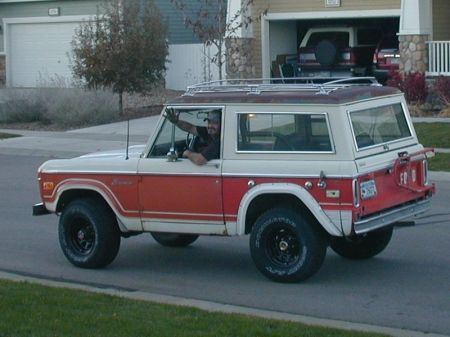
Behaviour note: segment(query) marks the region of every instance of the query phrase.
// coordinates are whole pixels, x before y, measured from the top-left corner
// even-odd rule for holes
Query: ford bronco
[[[319,84],[307,83],[280,84],[269,81],[212,82],[193,86],[164,108],[195,125],[201,124],[210,111],[221,111],[220,157],[209,161],[204,165],[196,165],[181,155],[187,148],[196,151],[202,140],[175,127],[167,117],[167,110],[162,113],[155,131],[146,145],[130,147],[129,151],[90,154],[78,158],[46,161],[38,170],[38,181],[42,202],[33,206],[34,215],[56,213],[59,217],[59,239],[62,250],[72,264],[85,268],[99,268],[110,264],[117,255],[122,237],[148,232],[163,246],[188,246],[201,235],[250,235],[250,253],[258,270],[272,280],[283,282],[298,282],[312,276],[322,266],[328,246],[342,257],[353,259],[368,259],[382,252],[391,240],[394,223],[426,212],[435,189],[427,177],[427,157],[434,152],[419,144],[403,94],[396,89],[381,86],[371,79],[368,84],[354,83],[349,79]]]

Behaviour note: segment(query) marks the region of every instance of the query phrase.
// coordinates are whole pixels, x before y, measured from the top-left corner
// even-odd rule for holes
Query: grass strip
[[[450,172],[450,153],[436,153],[434,157],[428,159],[429,170],[434,171],[443,171]]]
[[[279,321],[234,314],[211,313],[199,309],[131,300],[113,296],[91,293],[78,290],[53,288],[22,282],[15,282],[0,280],[0,337],[35,337],[64,336],[71,337],[122,336],[133,337],[168,336],[172,337],[195,336],[207,337],[211,336],[261,337],[265,336],[294,337],[380,337],[386,335],[308,326],[297,323]]]
[[[414,123],[414,127],[416,131],[419,140],[421,144],[428,147],[443,148],[450,148],[450,123]]]
[[[0,132],[0,139],[4,139],[16,137],[20,137],[20,135],[11,134],[7,133],[4,133]]]

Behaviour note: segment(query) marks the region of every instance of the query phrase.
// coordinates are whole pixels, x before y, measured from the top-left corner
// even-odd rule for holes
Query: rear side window
[[[409,137],[412,135],[405,116],[402,105],[400,103],[352,112],[351,111],[350,116],[353,132],[358,149],[362,149],[373,146],[398,140]]]
[[[332,151],[332,146],[327,118],[325,114],[263,113],[240,113],[238,116],[238,138],[237,151],[265,152],[328,152]]]
[[[376,45],[379,41],[381,37],[381,31],[377,29],[373,29],[361,28],[362,29],[358,29],[357,40],[357,44],[360,45]]]

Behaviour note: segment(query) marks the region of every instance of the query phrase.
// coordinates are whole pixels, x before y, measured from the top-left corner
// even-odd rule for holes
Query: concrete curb
[[[27,282],[47,286],[61,288],[76,289],[84,291],[120,297],[128,299],[153,302],[187,307],[191,307],[211,312],[217,312],[253,316],[270,319],[295,322],[315,326],[321,326],[339,329],[360,331],[367,332],[381,333],[396,337],[450,337],[444,335],[407,330],[359,323],[355,323],[329,319],[318,318],[306,316],[252,308],[206,301],[139,291],[129,291],[110,288],[102,288],[69,282],[57,281],[22,275],[5,272],[0,271],[0,279],[4,279],[17,282]]]

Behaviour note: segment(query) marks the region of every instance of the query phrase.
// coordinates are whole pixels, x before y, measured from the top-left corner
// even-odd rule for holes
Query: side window
[[[162,158],[167,156],[167,155],[172,149],[177,153],[178,157],[181,157],[183,152],[190,146],[194,146],[199,147],[194,149],[196,152],[200,152],[199,146],[204,146],[205,140],[200,137],[195,137],[188,132],[183,130],[171,123],[168,119],[164,119],[163,123],[152,146],[148,156],[150,158]],[[208,113],[212,111],[217,111],[217,109],[187,109],[184,108],[180,109],[174,109],[179,116],[179,120],[184,121],[196,126],[205,127],[206,129],[207,123]]]
[[[278,113],[274,114],[268,113],[242,113],[238,115],[238,125],[239,125],[237,151],[264,152],[327,152],[332,151],[328,125],[326,115],[322,114],[310,114]]]
[[[381,37],[381,32],[379,29],[367,28],[359,28],[357,32],[357,44],[360,45],[376,45],[379,41]]]

